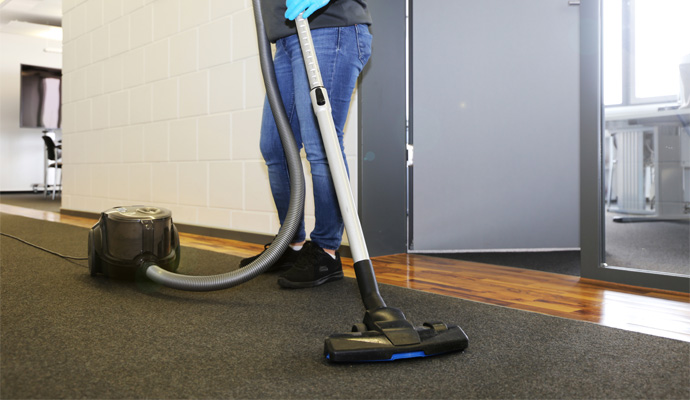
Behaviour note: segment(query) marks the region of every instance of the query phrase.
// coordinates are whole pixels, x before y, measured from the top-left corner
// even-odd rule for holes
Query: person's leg
[[[264,104],[260,140],[260,149],[267,166],[271,190],[278,214],[281,226],[285,219],[289,205],[290,197],[290,180],[287,163],[279,133],[267,98]],[[284,105],[299,149],[302,147],[299,121],[297,117],[295,100],[292,65],[290,58],[285,50],[284,40],[280,39],[276,45],[276,53],[274,59],[276,75]],[[306,236],[303,217],[301,222],[291,243],[299,243],[304,242]]]
[[[319,128],[312,107],[307,76],[301,51],[294,51],[292,44],[288,46],[293,68],[293,77],[296,111],[300,121],[300,131],[310,165],[314,190],[315,212],[315,227],[310,236],[312,241],[332,255],[340,246],[344,227]],[[352,94],[358,77],[370,54],[371,37],[366,26],[351,26],[353,27],[317,29],[312,32],[315,50],[325,87],[328,93],[337,134],[344,160],[343,130],[347,118]]]
[[[318,123],[314,115],[309,92],[309,85],[299,44],[296,39],[287,41],[286,47],[291,58],[294,72],[293,78],[296,110],[300,123],[300,132],[310,164],[314,191],[316,225],[310,235],[312,240],[306,244],[294,266],[281,276],[278,282],[281,286],[289,288],[302,288],[315,286],[343,278],[342,265],[337,251],[341,242],[343,231],[343,223]],[[336,130],[344,160],[343,131],[353,90],[358,76],[369,57],[371,37],[365,27],[319,29],[312,31],[314,46],[325,87],[330,99]]]
[[[281,139],[267,98],[264,102],[260,138],[260,149],[267,166],[270,186],[275,205],[278,212],[279,219],[281,226],[286,218],[290,200],[290,177]],[[274,61],[276,76],[284,105],[299,149],[303,147],[301,143],[299,120],[297,116],[293,90],[294,85],[292,81],[292,65],[284,46],[283,40],[279,40],[276,44],[276,50]],[[294,266],[299,254],[299,250],[291,245],[268,271],[275,271]],[[291,242],[292,245],[301,245],[304,241],[306,236],[303,218]],[[255,261],[263,252],[261,254],[241,260],[240,267],[244,267]],[[268,248],[269,244],[264,247]]]

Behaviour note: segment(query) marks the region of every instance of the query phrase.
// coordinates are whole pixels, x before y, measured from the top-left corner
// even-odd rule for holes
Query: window
[[[679,64],[682,57],[690,52],[690,37],[687,17],[690,13],[690,0],[603,0],[603,19],[604,105],[629,105],[677,101],[679,85]]]

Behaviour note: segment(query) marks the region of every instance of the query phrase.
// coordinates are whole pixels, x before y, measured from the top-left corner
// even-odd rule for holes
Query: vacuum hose
[[[301,160],[291,127],[282,100],[276,78],[272,57],[271,46],[266,34],[262,16],[261,0],[253,0],[254,17],[256,25],[260,62],[268,99],[280,136],[286,157],[290,180],[290,188],[291,192],[289,206],[286,217],[275,239],[265,252],[253,262],[243,268],[222,274],[209,276],[194,276],[177,274],[166,270],[152,263],[142,265],[147,277],[153,281],[171,288],[190,291],[208,291],[224,289],[239,285],[254,278],[264,272],[277,261],[291,242],[300,224],[303,214],[305,191],[305,183]]]

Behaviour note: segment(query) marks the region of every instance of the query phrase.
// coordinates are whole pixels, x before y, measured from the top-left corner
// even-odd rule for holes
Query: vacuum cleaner
[[[305,186],[301,160],[280,94],[275,76],[270,43],[266,36],[260,0],[253,0],[261,67],[267,95],[280,135],[288,166],[291,194],[287,215],[275,239],[262,255],[244,268],[213,276],[190,276],[175,273],[180,261],[179,237],[169,210],[152,206],[138,206],[116,207],[103,212],[100,219],[90,232],[88,242],[89,268],[92,275],[130,279],[145,278],[171,288],[192,291],[208,291],[229,288],[250,280],[269,269],[287,248],[296,231],[303,214]],[[296,20],[297,30],[309,79],[313,108],[319,124],[341,212],[350,243],[358,287],[366,311],[362,322],[353,325],[351,332],[331,335],[324,342],[324,356],[331,362],[358,362],[387,361],[432,356],[465,350],[468,345],[468,337],[459,326],[432,321],[416,327],[409,322],[401,310],[387,306],[380,294],[372,263],[369,257],[337,136],[327,92],[323,84],[313,44],[308,21],[300,15]]]

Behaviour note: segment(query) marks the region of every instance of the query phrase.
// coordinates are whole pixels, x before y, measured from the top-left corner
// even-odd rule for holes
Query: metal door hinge
[[[414,146],[410,144],[408,144],[406,145],[407,153],[407,167],[413,166],[414,162]]]

